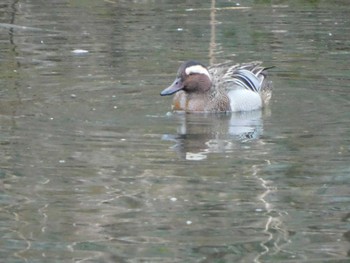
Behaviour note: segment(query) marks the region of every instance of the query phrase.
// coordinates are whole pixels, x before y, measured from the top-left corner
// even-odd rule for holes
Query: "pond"
[[[224,0],[198,1],[142,0],[68,1],[5,0],[0,6],[0,82],[0,141],[1,145],[0,174],[0,209],[1,259],[7,262],[349,262],[350,252],[350,38],[350,6],[347,0],[322,0],[236,1]],[[199,60],[207,65],[232,60],[236,62],[263,61],[265,66],[275,66],[268,71],[274,87],[270,105],[262,111],[243,114],[171,114],[171,98],[158,96],[160,92],[171,83],[181,62],[189,59]]]

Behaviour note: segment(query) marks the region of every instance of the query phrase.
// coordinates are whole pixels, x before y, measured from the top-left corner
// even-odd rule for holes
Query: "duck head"
[[[200,63],[195,61],[186,61],[179,67],[176,78],[172,84],[160,93],[161,96],[171,95],[181,90],[185,91],[187,93],[204,93],[210,90],[212,84],[211,81],[211,77],[206,67]]]

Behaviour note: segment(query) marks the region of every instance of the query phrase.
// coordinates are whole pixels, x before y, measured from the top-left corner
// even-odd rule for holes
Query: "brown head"
[[[162,96],[171,95],[181,90],[182,90],[186,93],[191,94],[199,93],[199,94],[208,92],[212,85],[211,78],[207,68],[199,62],[193,61],[186,61],[179,67],[176,78],[172,84],[167,88],[163,90],[160,94]]]

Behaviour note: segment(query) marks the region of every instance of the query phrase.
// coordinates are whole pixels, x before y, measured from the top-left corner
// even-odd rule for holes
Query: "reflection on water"
[[[163,140],[175,141],[175,145],[173,147],[181,157],[187,160],[203,160],[207,158],[207,154],[214,153],[218,153],[233,152],[237,146],[233,144],[244,142],[251,140],[257,139],[261,136],[263,131],[261,111],[254,111],[250,112],[221,114],[179,114],[173,117],[178,119],[179,124],[177,128],[177,134],[166,134],[162,136]]]
[[[348,0],[326,1],[183,1],[58,1],[52,2],[7,0],[0,5],[0,83],[0,209],[1,259],[5,262],[330,262],[349,262],[349,160],[350,156],[349,105],[349,40],[346,33],[350,27]],[[209,64],[232,59],[238,62],[263,60],[265,66],[276,66],[271,71],[274,88],[271,104],[265,111],[242,114],[190,115],[167,114],[172,100],[160,98],[159,93],[173,78],[174,70],[181,61],[193,59]]]

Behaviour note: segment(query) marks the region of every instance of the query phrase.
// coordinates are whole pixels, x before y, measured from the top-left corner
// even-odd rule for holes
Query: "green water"
[[[0,254],[3,262],[348,262],[350,250],[350,191],[350,106],[349,102],[350,6],[347,1],[182,1],[38,1],[23,1],[5,1],[0,7],[0,146],[0,236]],[[241,115],[170,115],[171,98],[160,97],[159,92],[173,81],[179,64],[186,59],[195,59],[207,64],[233,59],[236,63],[263,59],[265,66],[276,66],[269,72],[275,86],[271,104],[264,112]]]

